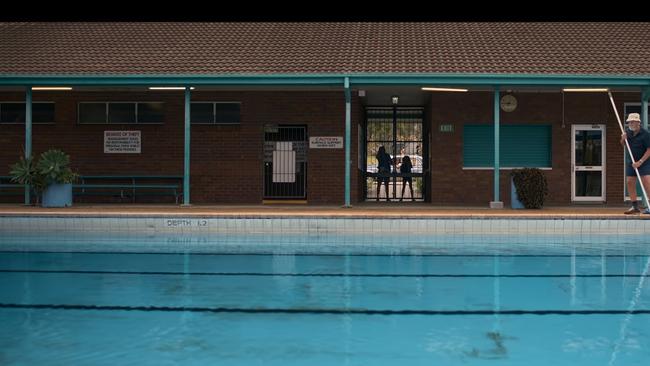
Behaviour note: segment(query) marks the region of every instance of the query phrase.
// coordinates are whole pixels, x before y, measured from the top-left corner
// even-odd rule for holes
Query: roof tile
[[[350,23],[119,23],[0,23],[0,75],[67,74],[196,74],[217,75],[228,74],[403,73],[592,74],[650,75],[650,48],[646,45],[650,36],[650,23]]]

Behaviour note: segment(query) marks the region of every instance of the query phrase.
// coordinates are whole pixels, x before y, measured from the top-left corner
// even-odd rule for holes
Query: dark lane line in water
[[[39,310],[43,309],[60,310],[89,310],[114,311],[174,312],[194,312],[227,313],[274,314],[343,314],[366,315],[439,315],[443,316],[456,315],[581,315],[623,315],[650,314],[650,309],[626,310],[502,310],[496,311],[490,310],[387,310],[349,309],[315,309],[293,308],[222,308],[200,307],[170,307],[148,306],[114,306],[92,305],[46,304],[8,304],[0,303],[0,308],[11,309],[26,309]]]
[[[270,277],[396,277],[419,278],[595,278],[612,277],[616,278],[623,277],[643,277],[643,274],[578,274],[574,275],[566,274],[502,274],[498,275],[490,274],[356,274],[334,273],[268,273],[246,272],[162,272],[151,271],[149,272],[135,271],[95,271],[73,270],[24,270],[0,269],[0,273],[21,273],[54,274],[97,274],[120,275],[179,275],[202,276],[247,276]],[[650,274],[645,276],[650,278]]]
[[[514,254],[504,253],[482,254],[410,254],[406,253],[402,254],[348,254],[344,253],[340,254],[324,253],[320,254],[292,253],[284,251],[276,253],[272,251],[265,253],[194,253],[172,252],[159,252],[155,253],[149,252],[98,252],[68,251],[64,252],[58,251],[48,251],[0,250],[0,254],[6,253],[11,254],[21,254],[25,255],[34,254],[78,254],[109,255],[166,255],[181,256],[185,255],[196,256],[296,256],[300,257],[304,256],[323,257],[491,257],[495,256],[507,258],[512,257],[562,257],[599,257],[611,258],[618,257],[633,258],[638,257],[647,258],[650,254],[611,254],[607,255],[597,254],[576,254],[575,256],[571,254]],[[566,247],[567,250],[573,247]],[[591,249],[595,251],[600,249]]]

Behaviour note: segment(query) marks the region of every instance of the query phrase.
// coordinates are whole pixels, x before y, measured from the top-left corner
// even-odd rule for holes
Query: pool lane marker
[[[32,251],[18,250],[0,250],[0,254],[70,254],[93,255],[130,255],[169,256],[181,256],[185,254],[192,256],[268,256],[277,255],[279,254],[274,252],[254,253],[245,253],[229,252],[215,253],[193,252],[189,253],[179,252],[114,252],[92,251],[59,251],[37,250]],[[300,257],[343,257],[347,256],[352,257],[411,257],[415,255],[409,253],[395,254],[378,253],[374,254],[346,253],[339,254],[327,253],[301,253],[287,252],[279,255],[285,255]],[[571,257],[573,254],[521,254],[505,253],[499,252],[499,256],[505,258],[515,257],[530,258],[542,257],[543,258],[558,258]],[[423,258],[436,257],[488,257],[492,258],[496,253],[490,254],[478,254],[474,253],[460,254],[439,253],[435,254],[418,254],[416,255]],[[632,258],[639,257],[647,258],[647,254],[611,254],[605,256],[609,258],[622,257]],[[601,254],[577,254],[576,257],[601,257]],[[592,250],[603,249],[599,247],[597,248],[589,248]],[[628,216],[637,216],[633,215],[626,215],[626,218],[633,219]]]
[[[150,271],[146,272],[140,271],[98,271],[76,270],[50,270],[28,269],[0,269],[0,273],[25,273],[48,274],[96,274],[119,275],[174,275],[197,276],[229,276],[290,277],[375,277],[384,278],[388,277],[425,278],[563,278],[572,277],[583,278],[620,277],[631,278],[643,276],[650,276],[648,273],[642,274],[548,274],[357,274],[335,273],[275,273],[253,272],[192,272]]]
[[[53,310],[114,311],[168,312],[228,313],[269,314],[318,314],[341,315],[437,315],[441,316],[488,315],[603,315],[631,315],[650,314],[650,309],[622,310],[500,310],[496,311],[492,310],[383,310],[357,309],[316,309],[294,308],[232,308],[210,307],[172,307],[150,306],[128,306],[94,305],[52,304],[12,304],[0,303],[0,308],[8,309]]]

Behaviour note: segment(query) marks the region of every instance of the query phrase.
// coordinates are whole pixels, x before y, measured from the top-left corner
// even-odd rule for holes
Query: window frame
[[[134,103],[136,103],[135,109],[136,117],[136,122],[133,124],[146,125],[160,125],[165,123],[165,109],[164,111],[165,106],[165,102],[159,101],[139,101]],[[151,104],[154,103],[158,103],[162,105],[162,110],[161,114],[163,119],[159,122],[141,122],[140,119],[140,105],[143,104]]]
[[[198,104],[212,104],[212,119],[214,121],[210,123],[206,122],[196,122],[190,121],[192,125],[215,125],[234,126],[241,125],[241,109],[242,101],[193,101],[189,104],[191,109],[191,104],[197,103]],[[239,104],[239,122],[230,123],[222,122],[217,122],[216,117],[216,104]]]
[[[107,102],[106,105],[106,123],[110,125],[129,124],[138,124],[138,103],[136,102]],[[112,103],[116,108],[118,104],[128,105],[133,104],[134,106],[134,116],[135,122],[111,122],[110,119],[110,114],[111,110],[110,109]]]
[[[152,103],[161,103],[164,108],[165,102],[161,101],[116,101],[77,101],[77,124],[80,125],[161,125],[165,123],[164,119],[165,114],[163,110],[163,120],[159,122],[139,122],[139,104]],[[135,122],[117,122],[115,123],[109,122],[109,103],[118,104],[135,104]],[[104,104],[105,106],[104,110],[105,122],[82,122],[80,118],[80,106],[83,104]]]
[[[51,124],[56,124],[56,102],[52,101],[32,101],[32,124],[46,125]],[[54,118],[55,120],[47,122],[35,122],[33,119],[34,116],[33,111],[33,104],[54,104]],[[17,104],[21,104],[26,105],[26,102],[22,101],[0,101],[0,114],[2,109],[2,104],[10,104],[8,103]],[[0,119],[0,125],[25,125],[27,121],[23,122],[2,122]]]

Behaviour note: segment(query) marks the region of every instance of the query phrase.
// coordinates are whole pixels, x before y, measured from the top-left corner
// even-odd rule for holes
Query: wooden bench
[[[151,195],[162,196],[173,196],[177,205],[182,194],[182,183],[183,176],[169,175],[112,175],[96,176],[80,176],[79,183],[73,184],[73,195],[77,196],[98,195],[109,195],[114,196],[119,195],[120,199],[130,197],[134,204],[137,196]],[[160,181],[180,181],[181,183],[169,183]]]

